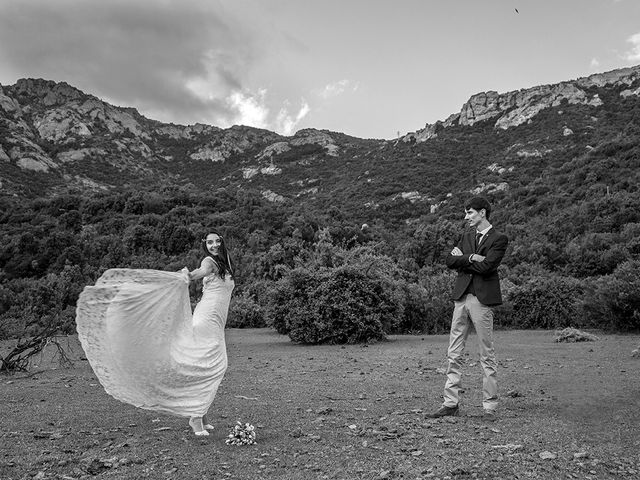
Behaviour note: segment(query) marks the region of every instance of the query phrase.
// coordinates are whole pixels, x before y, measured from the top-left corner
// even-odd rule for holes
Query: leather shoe
[[[440,407],[436,412],[426,414],[426,418],[438,418],[446,416],[454,416],[458,415],[459,409],[457,405],[452,407],[444,406]]]

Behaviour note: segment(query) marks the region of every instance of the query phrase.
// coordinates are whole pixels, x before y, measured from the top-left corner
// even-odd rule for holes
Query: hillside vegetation
[[[463,202],[475,193],[485,195],[495,207],[490,221],[509,236],[511,242],[501,269],[506,303],[496,312],[498,326],[531,328],[588,327],[623,331],[640,329],[640,85],[637,68],[611,82],[577,81],[584,103],[565,98],[539,108],[527,121],[503,128],[494,115],[469,123],[460,117],[392,141],[360,139],[333,132],[303,129],[291,138],[248,127],[175,126],[147,120],[132,109],[115,108],[66,85],[27,79],[0,91],[0,172],[2,187],[0,223],[0,337],[25,335],[55,321],[63,331],[73,331],[74,305],[80,291],[109,267],[173,269],[197,266],[201,255],[197,242],[211,227],[223,232],[238,267],[237,288],[229,321],[232,326],[272,326],[301,342],[358,342],[397,332],[444,333],[449,322],[452,275],[442,263],[463,229]],[[514,103],[502,116],[522,107]],[[528,108],[542,100],[532,95]]]

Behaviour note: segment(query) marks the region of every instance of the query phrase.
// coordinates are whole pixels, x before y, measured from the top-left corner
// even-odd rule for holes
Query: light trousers
[[[493,343],[493,313],[492,308],[483,304],[472,294],[467,294],[458,301],[454,301],[454,309],[450,333],[450,338],[447,356],[448,360],[447,377],[444,390],[444,406],[451,407],[458,405],[461,386],[461,358],[470,329],[471,321],[475,328],[479,344],[480,360],[483,371],[483,409],[488,410],[496,410],[498,402],[497,368]]]

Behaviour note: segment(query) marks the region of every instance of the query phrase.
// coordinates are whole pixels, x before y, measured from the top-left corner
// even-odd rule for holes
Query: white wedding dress
[[[90,365],[108,394],[119,400],[144,409],[159,411],[183,417],[201,417],[206,414],[216,394],[227,367],[227,357],[224,330],[234,281],[229,275],[224,280],[217,274],[211,274],[203,278],[203,295],[192,316],[188,290],[188,278],[186,269],[178,273],[139,269],[109,269],[99,278],[95,286],[85,287],[77,302],[76,321],[80,341]]]

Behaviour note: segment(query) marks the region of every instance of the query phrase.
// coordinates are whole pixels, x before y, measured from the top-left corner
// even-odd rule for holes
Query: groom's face
[[[484,217],[484,209],[481,209],[479,212],[472,208],[468,208],[470,209],[465,209],[465,219],[468,223],[470,227],[474,227],[475,228],[483,221]]]

